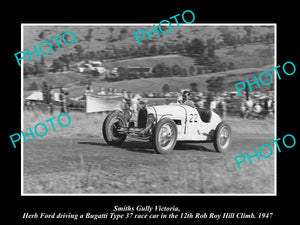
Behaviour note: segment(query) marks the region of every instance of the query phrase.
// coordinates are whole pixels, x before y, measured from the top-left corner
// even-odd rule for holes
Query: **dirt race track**
[[[150,142],[132,140],[128,138],[122,146],[118,147],[108,146],[103,139],[77,139],[57,138],[33,140],[24,145],[24,183],[23,188],[24,194],[36,193],[43,194],[78,194],[188,194],[238,194],[259,193],[274,194],[274,154],[269,158],[263,158],[259,161],[253,157],[253,166],[247,161],[241,164],[242,170],[238,169],[234,157],[247,152],[255,154],[252,150],[275,139],[271,136],[233,134],[233,141],[228,153],[219,153],[215,151],[213,145],[209,143],[204,144],[196,143],[179,143],[171,154],[165,155],[155,154]]]

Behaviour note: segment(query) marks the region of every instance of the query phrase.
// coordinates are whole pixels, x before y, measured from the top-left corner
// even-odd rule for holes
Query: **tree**
[[[75,62],[79,62],[80,61],[80,57],[79,57],[78,53],[72,53],[70,54],[69,54],[71,61]]]
[[[128,32],[129,31],[125,28],[123,28],[120,30],[119,39],[124,39],[126,35]]]
[[[123,67],[118,67],[118,72],[120,76],[120,79],[123,80],[129,79],[129,73],[127,68]]]
[[[26,78],[29,74],[30,75],[36,74],[36,70],[34,66],[30,64],[26,63],[24,63],[24,75]]]
[[[186,49],[189,53],[193,54],[197,54],[201,56],[204,54],[205,50],[205,46],[201,40],[197,38],[194,38],[187,47],[187,49]]]
[[[164,84],[164,86],[162,88],[162,92],[165,94],[170,92],[170,88],[168,84]]]
[[[66,64],[67,70],[70,70],[71,57],[69,55],[65,54],[64,54],[60,56],[59,59],[60,61]]]
[[[155,78],[156,77],[167,77],[172,75],[170,67],[166,66],[164,63],[160,63],[158,64],[157,65],[153,67],[152,72]]]
[[[178,42],[175,46],[175,51],[179,53],[184,53],[184,48],[183,44],[179,43]]]
[[[50,41],[53,51],[55,51],[59,48],[58,47],[56,43],[55,40],[52,40]]]
[[[183,37],[182,33],[181,35],[181,30],[178,30],[176,33],[176,37],[179,39]]]
[[[224,89],[224,77],[213,77],[209,78],[206,82],[207,84],[207,88],[210,92],[219,93],[217,92],[222,92]]]
[[[252,28],[251,26],[245,26],[243,27],[246,32],[246,34],[248,38],[247,39],[248,43],[250,43],[251,42]]]
[[[37,83],[35,81],[31,83],[28,89],[29,90],[38,90],[39,89]]]
[[[120,56],[125,57],[126,57],[131,54],[130,50],[128,50],[126,46],[122,46],[119,51],[120,51]]]
[[[45,65],[45,62],[44,55],[41,55],[41,58],[40,63],[43,65]]]
[[[230,46],[234,45],[234,42],[235,44],[237,38],[230,32],[228,31],[224,32],[220,35],[223,37],[223,41],[226,45]]]
[[[209,48],[213,47],[215,49],[217,46],[215,39],[216,38],[210,38],[206,40],[206,47]]]
[[[44,39],[44,32],[43,31],[41,32],[40,33],[38,36],[40,39]]]
[[[205,71],[204,67],[197,67],[197,74],[201,74],[200,75],[205,73]]]
[[[92,37],[92,35],[93,29],[89,28],[88,30],[88,34],[85,36],[84,37],[86,41],[90,42],[90,41]]]
[[[43,95],[43,99],[44,103],[48,104],[51,103],[51,93],[50,95],[51,88],[46,81],[43,81],[43,83],[41,87]]]
[[[165,46],[163,45],[162,44],[159,48],[158,53],[162,55],[166,53],[167,50]]]
[[[63,71],[64,63],[65,62],[63,62],[59,59],[55,59],[53,62],[52,66],[53,72]]]
[[[188,75],[187,71],[184,67],[182,70],[182,75],[183,77],[187,77]]]
[[[157,50],[155,45],[151,45],[151,47],[149,49],[149,54],[152,55],[156,55],[157,54]]]
[[[196,82],[192,82],[191,84],[190,82],[190,88],[191,92],[198,92],[198,84]]]
[[[189,68],[189,73],[192,77],[194,74],[195,70],[194,66],[191,65]]]
[[[184,76],[182,75],[183,71],[182,68],[178,65],[173,65],[172,68],[172,75],[175,76]]]
[[[213,58],[215,58],[215,48],[216,47],[212,46],[208,48],[207,53],[208,57]]]
[[[164,31],[165,34],[167,32],[170,31],[170,29],[173,29],[168,25],[161,25],[160,29],[163,31]]]
[[[76,52],[80,55],[84,52],[84,50],[82,46],[78,44],[79,45],[75,45],[74,47]]]
[[[112,27],[107,28],[109,29],[109,30],[111,34],[114,30],[114,28]]]
[[[233,70],[234,69],[234,65],[233,62],[230,62],[228,68],[229,70]]]
[[[37,75],[42,75],[46,74],[47,70],[46,71],[46,66],[42,64],[39,62],[35,61],[34,65],[36,72]]]

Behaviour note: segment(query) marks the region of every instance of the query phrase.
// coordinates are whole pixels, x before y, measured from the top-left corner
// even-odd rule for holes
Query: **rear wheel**
[[[126,127],[127,122],[122,112],[118,111],[114,111],[107,115],[107,116],[103,123],[102,130],[103,136],[106,142],[111,145],[121,145],[125,140],[127,135],[125,134],[120,134],[117,130],[121,128]]]
[[[219,152],[226,152],[228,149],[230,145],[231,141],[231,130],[230,126],[226,123],[224,122],[220,122],[222,123],[219,123],[215,130],[213,142],[215,149]]]
[[[177,140],[177,128],[175,123],[172,119],[166,118],[164,118],[158,122],[154,128],[153,137],[151,138],[156,152],[162,154],[166,154],[172,151],[174,148],[176,144]]]

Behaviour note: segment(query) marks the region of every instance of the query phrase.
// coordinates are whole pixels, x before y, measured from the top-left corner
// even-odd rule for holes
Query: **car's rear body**
[[[161,105],[155,106],[147,107],[147,111],[148,115],[152,113],[158,121],[163,118],[168,118],[173,119],[177,126],[178,134],[177,141],[207,141],[211,140],[213,132],[218,124],[221,122],[221,118],[217,114],[212,111],[207,112],[211,113],[209,121],[205,122],[203,120],[203,115],[200,116],[199,111],[195,108],[185,105]]]

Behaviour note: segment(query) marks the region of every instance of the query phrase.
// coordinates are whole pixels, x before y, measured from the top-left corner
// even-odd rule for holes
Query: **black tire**
[[[110,113],[109,113],[105,119],[103,123],[102,129],[102,133],[105,140],[109,145],[112,145],[117,146],[122,144],[125,140],[127,135],[125,134],[117,134],[115,131],[116,128],[125,127],[127,126],[127,122],[122,112],[118,111],[114,111]]]
[[[166,118],[165,118],[161,120],[155,125],[153,135],[151,139],[154,147],[154,149],[157,153],[162,154],[167,154],[171,152],[174,148],[176,144],[177,140],[178,130],[177,132],[177,127],[175,123],[172,119]],[[164,138],[165,143],[161,143],[161,138]]]
[[[229,125],[225,122],[223,121],[217,125],[216,129],[215,129],[213,141],[214,147],[218,152],[226,152],[228,149],[230,145],[231,141],[231,129]],[[224,132],[226,133],[223,133]]]

